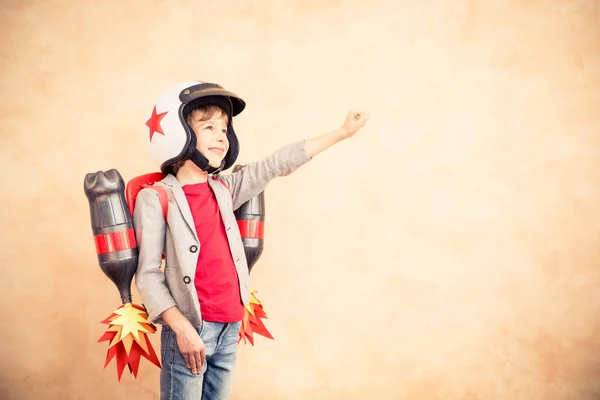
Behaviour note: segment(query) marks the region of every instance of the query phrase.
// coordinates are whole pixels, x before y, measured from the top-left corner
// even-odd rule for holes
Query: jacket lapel
[[[186,197],[181,186],[174,175],[168,174],[161,182],[170,187],[174,198],[188,227],[193,234],[197,242],[199,242],[196,232],[195,226],[189,205]]]

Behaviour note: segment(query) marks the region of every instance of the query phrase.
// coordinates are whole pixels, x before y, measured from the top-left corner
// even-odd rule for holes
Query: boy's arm
[[[149,315],[148,321],[155,322],[159,317],[175,331],[178,346],[185,360],[187,366],[193,374],[200,374],[205,360],[205,347],[198,333],[188,320],[179,310],[166,284],[165,275],[161,269],[165,238],[166,225],[157,192],[152,189],[143,189],[138,193],[134,213],[134,224],[139,252],[136,276],[136,286]]]
[[[224,180],[231,190],[233,198],[233,209],[235,210],[247,201],[262,192],[269,181],[276,177],[285,176],[290,174],[311,159],[304,148],[304,141],[300,140],[287,145],[279,149],[269,156],[261,160],[247,164],[242,170],[231,174],[221,175],[220,178]]]
[[[161,269],[165,238],[166,225],[157,192],[148,188],[140,191],[137,197],[133,217],[137,243],[139,252],[138,257],[138,265],[135,277],[136,287],[145,306],[148,311],[150,322],[155,322],[162,312],[176,305],[165,282],[165,276]]]
[[[364,126],[368,118],[366,112],[350,111],[344,123],[340,128],[308,140],[297,141],[281,148],[265,159],[248,164],[241,171],[231,174],[221,176],[231,189],[233,197],[233,209],[235,210],[247,201],[262,192],[269,181],[276,177],[289,175],[316,155],[342,140],[351,137]]]

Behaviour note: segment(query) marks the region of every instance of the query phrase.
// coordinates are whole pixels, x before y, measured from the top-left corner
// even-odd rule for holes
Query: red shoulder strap
[[[164,218],[167,219],[168,209],[168,196],[166,191],[163,187],[157,186],[153,186],[155,182],[162,180],[165,176],[160,172],[156,172],[143,175],[133,178],[127,183],[126,190],[126,198],[132,217],[134,212],[136,198],[139,192],[143,188],[151,188],[157,191],[161,205]]]

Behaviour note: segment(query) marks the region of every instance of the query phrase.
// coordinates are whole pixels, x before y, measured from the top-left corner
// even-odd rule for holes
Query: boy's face
[[[206,156],[209,162],[212,167],[218,168],[227,153],[229,146],[227,135],[227,117],[225,113],[217,111],[209,115],[201,111],[195,111],[191,114],[191,118],[189,124],[196,134],[197,140],[196,149]]]

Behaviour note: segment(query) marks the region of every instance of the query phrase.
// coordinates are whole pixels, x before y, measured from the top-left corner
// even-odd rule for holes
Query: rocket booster
[[[260,257],[263,251],[264,245],[264,231],[265,209],[264,191],[263,191],[243,204],[234,212],[240,232],[248,264],[249,272]],[[240,170],[245,166],[236,165],[233,170],[234,173]]]
[[[117,287],[123,304],[132,303],[131,283],[137,269],[138,257],[138,251],[131,214],[124,195],[125,185],[124,180],[115,168],[104,172],[89,173],[85,176],[84,185],[84,190],[89,202],[92,229],[95,242],[99,265],[103,272]]]

